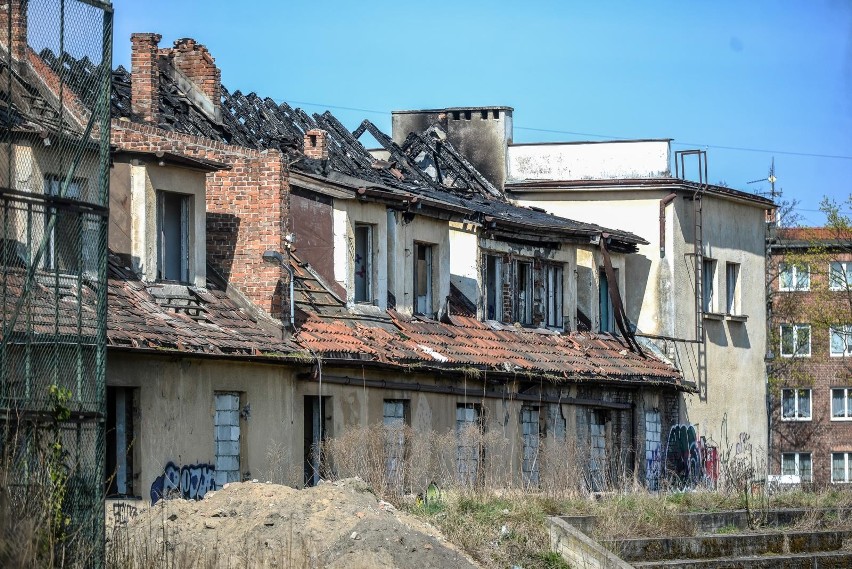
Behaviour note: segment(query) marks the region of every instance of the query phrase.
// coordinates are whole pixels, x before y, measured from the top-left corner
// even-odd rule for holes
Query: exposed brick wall
[[[174,42],[174,48],[170,50],[161,50],[161,52],[171,58],[172,64],[195,84],[212,102],[218,115],[221,103],[221,72],[215,64],[215,60],[204,45],[197,43],[193,38],[183,38]]]
[[[0,5],[0,42],[6,47],[10,46],[9,22],[11,17],[11,52],[14,59],[21,61],[26,57],[27,43],[27,10],[28,0],[7,0]]]
[[[122,149],[175,152],[228,164],[231,169],[208,174],[206,186],[207,228],[207,262],[260,308],[278,319],[289,302],[286,296],[286,273],[278,265],[264,261],[261,256],[265,250],[276,250],[286,255],[285,240],[289,207],[288,173],[281,153],[276,151],[260,151],[224,144],[200,137],[174,133],[150,126],[115,119],[112,131],[112,143]]]
[[[831,420],[831,388],[852,388],[852,360],[848,357],[832,357],[830,351],[830,333],[828,327],[809,322],[808,315],[830,306],[836,300],[838,310],[850,310],[846,291],[827,291],[829,261],[852,261],[852,254],[837,253],[812,262],[809,291],[780,291],[778,277],[771,283],[773,314],[770,330],[774,344],[770,349],[780,357],[779,331],[782,322],[811,324],[811,356],[791,358],[778,357],[773,364],[778,383],[771,392],[772,450],[770,458],[771,473],[781,472],[781,454],[791,452],[811,452],[814,483],[819,486],[831,483],[831,452],[852,452],[852,421]],[[794,387],[811,388],[812,419],[804,421],[782,420],[781,389]],[[784,254],[774,254],[770,263],[770,272],[777,272],[777,264],[783,261]]]
[[[131,98],[131,111],[135,120],[150,124],[158,124],[159,115],[159,67],[158,62],[159,56],[158,45],[162,35],[153,33],[133,33],[131,37],[131,71],[132,75]]]

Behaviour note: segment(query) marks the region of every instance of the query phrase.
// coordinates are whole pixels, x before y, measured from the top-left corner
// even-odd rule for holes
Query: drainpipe
[[[662,259],[665,255],[665,239],[666,235],[665,222],[665,214],[666,206],[670,203],[677,197],[677,193],[670,193],[670,194],[661,199],[659,206],[660,214],[659,212],[660,234],[660,256]]]
[[[285,262],[283,255],[280,252],[272,250],[266,250],[262,256],[265,261],[277,261],[281,267],[287,271],[289,275],[289,324],[291,330],[295,330],[294,321],[294,271],[290,264]]]

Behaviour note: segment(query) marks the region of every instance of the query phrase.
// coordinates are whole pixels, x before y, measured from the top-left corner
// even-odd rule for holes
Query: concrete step
[[[827,552],[814,552],[791,554],[755,556],[729,557],[710,559],[680,559],[660,561],[635,561],[630,564],[637,569],[745,569],[847,569],[852,567],[852,551],[829,551]]]
[[[661,538],[639,538],[620,540],[609,540],[600,542],[626,562],[641,561],[688,559],[710,559],[722,557],[755,556],[769,554],[802,553],[840,550],[843,546],[843,542],[850,532],[826,530],[822,531],[800,531],[705,535],[693,537]]]

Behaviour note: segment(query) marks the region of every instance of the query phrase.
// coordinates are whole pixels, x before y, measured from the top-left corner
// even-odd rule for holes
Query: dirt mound
[[[202,501],[164,500],[143,511],[111,538],[114,564],[128,564],[138,567],[168,566],[193,567],[293,567],[434,569],[454,567],[475,568],[474,563],[441,537],[435,528],[397,511],[390,504],[378,500],[359,479],[351,479],[300,490],[281,485],[257,483],[236,483],[227,485],[221,490],[207,493]]]

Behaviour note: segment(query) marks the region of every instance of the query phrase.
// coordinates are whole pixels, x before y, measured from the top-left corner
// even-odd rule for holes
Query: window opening
[[[157,242],[158,258],[157,277],[161,280],[184,282],[189,282],[189,204],[190,196],[171,192],[157,191]]]
[[[782,420],[811,420],[811,389],[794,389],[782,389]]]
[[[486,110],[482,110],[480,113],[482,121],[483,120],[487,120],[488,118],[488,111]]]
[[[83,216],[78,212],[45,205],[44,228],[46,232],[51,219],[56,218],[53,226],[48,233],[47,240],[42,262],[45,269],[68,273],[76,273],[80,267],[80,258],[81,250],[84,255],[91,257],[93,249],[89,247],[83,247]],[[63,179],[55,175],[46,175],[45,180],[45,195],[53,197],[59,197]],[[81,199],[83,180],[74,179],[68,184],[64,198],[77,200]],[[84,267],[94,270],[92,258],[84,258]]]
[[[710,313],[714,312],[715,306],[715,293],[714,289],[716,265],[716,260],[705,258],[702,262],[702,310],[706,313]]]
[[[516,262],[516,292],[517,304],[515,317],[516,321],[524,325],[529,325],[533,323],[533,277],[532,264],[528,262],[519,262]]]
[[[779,287],[781,291],[805,291],[810,290],[810,274],[808,265],[804,265],[800,266],[795,264],[780,263],[779,267],[780,275],[779,279],[780,283]]]
[[[522,471],[524,484],[529,487],[537,487],[540,481],[539,472],[540,425],[540,407],[531,405],[523,405],[521,409],[521,419],[523,452]]]
[[[383,423],[386,434],[385,448],[386,456],[386,472],[389,482],[401,488],[403,483],[402,477],[404,473],[404,464],[406,452],[405,429],[406,425],[410,424],[409,407],[409,401],[401,399],[385,399],[383,403]]]
[[[614,309],[609,291],[609,280],[605,271],[602,267],[599,271],[599,307],[600,321],[599,328],[601,332],[614,332],[615,328]],[[617,269],[613,269],[616,276],[618,275]]]
[[[563,311],[562,307],[563,293],[563,267],[559,265],[547,265],[545,268],[545,287],[546,309],[546,325],[549,327],[561,328],[564,326],[563,321]]]
[[[852,482],[852,452],[839,452],[837,453],[832,453],[832,483],[847,483]]]
[[[800,453],[782,453],[781,474],[799,476],[802,482],[812,482],[812,466],[811,453]]]
[[[503,321],[502,271],[503,262],[501,257],[490,255],[486,255],[485,302],[486,305],[485,318],[491,320]]]
[[[372,286],[373,258],[372,243],[372,227],[368,225],[356,225],[354,229],[354,237],[355,245],[353,269],[354,275],[354,302],[369,303],[373,301]]]
[[[645,462],[646,482],[649,490],[656,491],[659,487],[659,482],[661,471],[661,416],[659,410],[655,409],[650,411],[645,411]]]
[[[780,326],[781,336],[781,343],[780,350],[782,357],[806,357],[810,356],[811,350],[811,329],[810,325],[804,324],[783,324]]]
[[[476,485],[481,471],[480,466],[483,462],[485,449],[483,440],[484,428],[481,405],[474,403],[458,403],[456,411],[457,470],[459,481],[464,485],[471,487]]]
[[[852,419],[852,388],[834,388],[831,390],[832,408],[832,420]]]
[[[332,412],[331,397],[305,396],[304,401],[303,445],[304,457],[304,468],[305,484],[309,486],[316,486],[323,476],[324,464],[322,460],[321,447],[323,442],[331,438]]]
[[[431,315],[433,306],[432,299],[432,293],[433,269],[432,265],[433,255],[433,249],[432,245],[419,243],[415,243],[414,283],[415,293],[415,305],[414,310],[415,314],[426,315]]]
[[[829,288],[833,291],[848,290],[852,284],[852,262],[830,262]]]
[[[135,435],[133,418],[136,388],[111,387],[107,388],[107,401],[106,434],[107,438],[106,453],[106,478],[108,482],[107,495],[128,496],[134,495],[133,478],[134,469],[132,448]]]
[[[215,401],[215,414],[214,418],[215,440],[215,479],[217,487],[221,487],[225,483],[240,482],[240,395],[236,393],[216,393],[214,397]]]
[[[604,410],[591,410],[590,425],[590,446],[589,463],[590,481],[592,491],[602,491],[605,489],[606,475],[606,430],[607,412]]]
[[[734,315],[740,314],[740,264],[736,263],[726,263],[726,294],[727,298],[726,307],[726,313]]]

